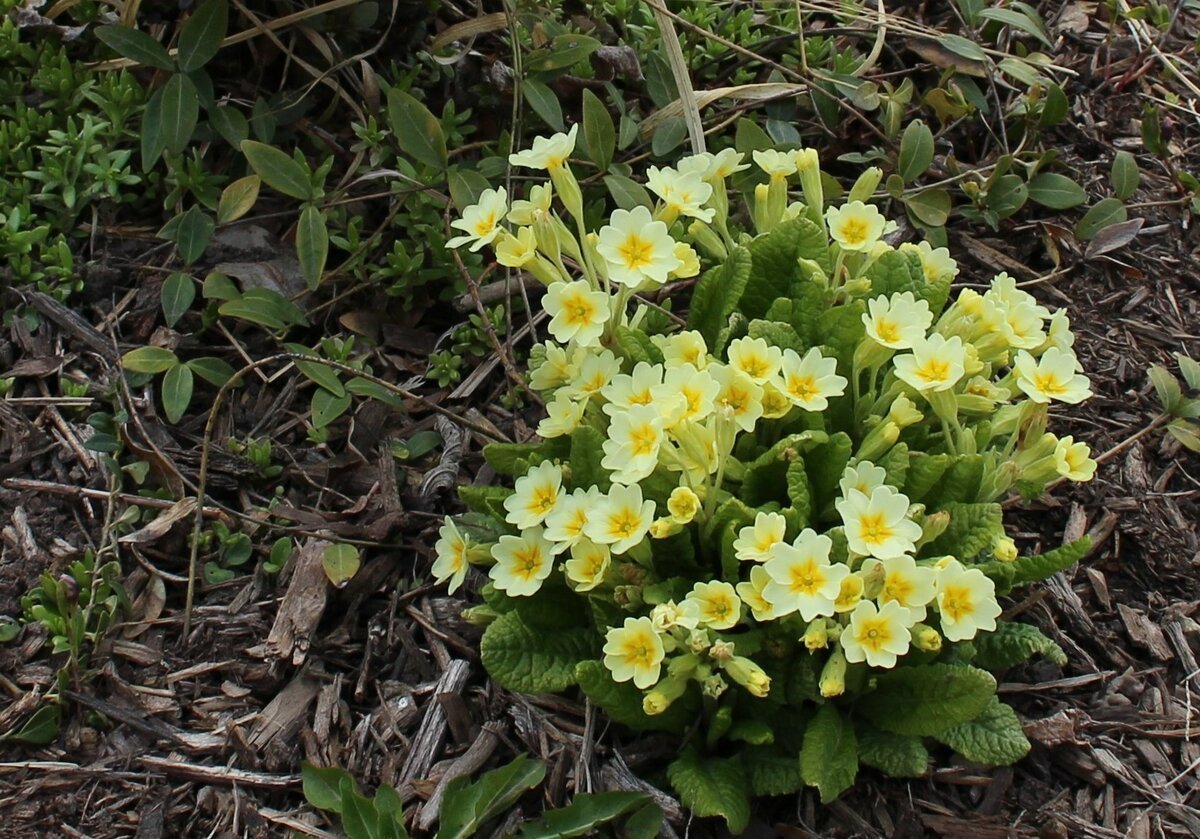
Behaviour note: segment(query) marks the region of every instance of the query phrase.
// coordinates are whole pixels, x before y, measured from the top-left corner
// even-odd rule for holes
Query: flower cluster
[[[845,693],[850,668],[890,669],[915,652],[925,661],[998,626],[997,579],[1018,554],[999,522],[998,500],[1013,489],[1032,493],[1056,477],[1088,481],[1096,470],[1086,445],[1045,431],[1052,403],[1078,403],[1090,395],[1064,311],[1050,312],[1003,273],[982,293],[967,289],[946,305],[957,266],[945,248],[884,240],[896,228],[869,202],[881,173],[868,170],[841,204],[828,207],[814,150],[701,153],[647,173],[655,204],[614,210],[599,226],[590,224],[569,161],[575,142],[574,128],[511,156],[512,165],[549,173],[519,201],[489,189],[452,224],[463,233],[450,246],[492,247],[498,262],[542,281],[550,339],[532,352],[530,385],[547,403],[537,432],[546,442],[515,462],[515,486],[493,509],[495,530],[445,520],[433,574],[457,589],[471,563],[487,566],[491,591],[509,603],[545,591],[586,599],[603,640],[601,658],[612,679],[641,689],[645,714],[659,715],[690,691],[717,698],[734,683],[756,698],[771,695],[774,663],[790,651],[820,658],[820,694],[828,699]],[[645,295],[700,273],[702,261],[715,266],[699,280],[688,322],[678,323]],[[745,231],[729,208],[730,177],[741,171],[750,179]]]

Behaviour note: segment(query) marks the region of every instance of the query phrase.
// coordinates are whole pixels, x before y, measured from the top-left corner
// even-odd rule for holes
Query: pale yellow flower
[[[1075,442],[1072,436],[1067,436],[1058,440],[1054,455],[1056,470],[1058,474],[1072,481],[1081,482],[1089,481],[1093,478],[1097,468],[1097,462],[1090,457],[1090,448],[1085,442]]]
[[[562,495],[562,469],[550,462],[546,461],[530,469],[527,474],[515,481],[513,494],[504,499],[503,506],[507,512],[505,520],[519,529],[524,530],[541,524],[554,509]]]
[[[689,524],[701,510],[701,500],[691,488],[686,486],[679,486],[672,491],[667,502],[667,508],[673,520],[678,524]]]
[[[489,575],[496,589],[512,597],[531,596],[537,592],[553,569],[553,545],[544,538],[542,528],[537,527],[522,531],[520,536],[503,535],[490,551],[496,562],[489,571]]]
[[[770,345],[762,338],[737,338],[730,342],[727,352],[729,366],[742,372],[757,384],[761,385],[774,376],[780,369],[782,362],[782,351],[777,347]]]
[[[765,563],[771,558],[773,548],[784,541],[787,523],[783,515],[770,512],[758,512],[752,525],[741,528],[733,544],[736,558],[742,561]]]
[[[468,566],[467,556],[470,545],[468,538],[459,531],[452,518],[447,515],[443,525],[439,530],[439,538],[435,544],[435,552],[436,558],[431,569],[437,584],[449,580],[448,593],[453,594],[464,582]]]
[[[877,488],[885,485],[888,472],[883,468],[865,460],[859,462],[855,465],[846,467],[839,482],[839,491],[842,496],[847,496],[852,489],[868,496]]]
[[[663,384],[663,392],[674,394],[679,398],[673,400],[675,409],[665,417],[666,427],[670,428],[682,422],[701,422],[713,412],[716,397],[720,389],[718,384],[707,371],[700,370],[687,363],[666,369]]]
[[[853,490],[835,505],[843,521],[845,533],[850,550],[856,554],[884,559],[912,553],[922,532],[921,526],[908,518],[909,498],[885,485],[874,489],[869,496]]]
[[[570,547],[570,559],[565,562],[563,568],[568,581],[573,584],[574,590],[580,592],[591,591],[603,582],[611,563],[611,553],[607,546],[595,544],[583,537]]]
[[[662,200],[670,212],[708,222],[713,219],[714,209],[703,207],[712,195],[713,187],[703,179],[703,175],[697,172],[681,172],[674,169],[651,166],[647,171],[647,188]]]
[[[832,616],[843,579],[851,572],[845,564],[829,562],[832,539],[806,527],[791,544],[779,543],[772,550],[771,557],[764,567],[771,580],[763,589],[763,597],[775,607],[778,617],[798,611],[804,620],[810,621],[818,617]]]
[[[942,633],[949,641],[969,641],[980,631],[995,631],[996,619],[1003,611],[995,599],[995,583],[977,568],[966,568],[958,561],[951,561],[937,571],[936,585],[937,589],[936,601],[940,616]]]
[[[592,347],[586,354],[576,373],[571,377],[567,389],[568,393],[585,401],[602,392],[620,372],[620,362],[610,350],[605,349],[598,352]]]
[[[584,530],[588,522],[589,512],[602,496],[600,489],[594,486],[586,489],[577,487],[570,495],[564,493],[552,512],[545,519],[545,538],[554,544],[554,553],[558,554],[572,546],[584,538]]]
[[[545,439],[569,435],[577,429],[582,420],[586,403],[564,390],[558,390],[554,399],[546,404],[547,416],[540,421],[537,427],[537,434]]]
[[[920,259],[923,273],[926,281],[932,283],[944,280],[951,280],[959,273],[956,261],[950,257],[949,249],[943,247],[933,248],[928,242],[922,241],[917,243],[904,243],[900,245],[899,250],[916,252]]]
[[[895,350],[909,349],[924,339],[932,321],[932,314],[926,301],[916,299],[912,292],[902,292],[889,297],[881,296],[868,301],[868,312],[862,315],[862,320],[869,338],[884,347]]]
[[[642,489],[636,484],[629,486],[614,484],[608,493],[597,502],[589,514],[589,521],[585,528],[585,535],[594,543],[609,545],[613,555],[623,554],[643,541],[654,519],[655,501],[643,500]]]
[[[663,417],[653,405],[633,405],[614,414],[608,429],[608,437],[602,445],[604,457],[600,463],[603,467],[612,471],[612,479],[619,483],[633,484],[649,476],[657,465],[660,448],[663,442]]]
[[[937,333],[914,345],[911,352],[896,357],[893,362],[896,377],[921,393],[948,391],[965,375],[966,352],[961,339],[957,335],[948,339]]]
[[[752,151],[752,158],[762,171],[774,179],[784,179],[797,172],[796,160],[791,153],[779,151],[774,149]]]
[[[542,304],[544,309],[552,318],[547,329],[556,340],[563,343],[574,342],[577,346],[584,347],[595,345],[603,333],[605,325],[610,315],[609,296],[601,291],[593,291],[586,280],[553,283],[544,295]]]
[[[682,364],[689,364],[698,369],[703,369],[708,365],[707,348],[704,340],[700,333],[695,331],[682,331],[666,336],[655,335],[651,337],[652,342],[658,347],[663,354],[665,364],[669,367]]]
[[[781,364],[782,392],[795,405],[807,411],[814,412],[824,411],[828,406],[830,398],[843,395],[849,380],[836,373],[837,363],[836,359],[824,357],[818,348],[813,347],[802,357],[790,348],[783,351]]]
[[[713,581],[708,583],[696,583],[679,608],[690,618],[694,617],[699,625],[718,630],[732,629],[739,620],[741,602],[733,585],[722,581]]]
[[[473,252],[477,251],[494,240],[502,229],[499,224],[507,212],[507,194],[505,189],[501,188],[484,190],[477,203],[466,208],[463,212],[462,218],[451,222],[451,227],[465,231],[466,235],[456,236],[447,241],[446,246],[450,248],[456,248],[471,242],[469,250]]]
[[[544,361],[530,373],[530,385],[535,390],[544,392],[565,384],[577,375],[583,355],[582,350],[573,347],[569,353],[566,348],[553,343],[547,343],[542,346]]]
[[[531,186],[528,200],[518,199],[513,201],[507,217],[509,222],[518,225],[529,226],[534,224],[550,211],[553,194],[552,183]]]
[[[871,667],[891,668],[895,666],[898,657],[909,651],[911,636],[907,621],[907,610],[894,601],[887,603],[880,609],[872,601],[861,601],[851,613],[850,622],[839,639],[848,663],[866,662]]]
[[[934,599],[936,572],[931,567],[918,566],[912,556],[903,555],[883,560],[868,559],[863,565],[863,573],[869,575],[877,563],[882,580],[882,587],[876,599],[882,604],[893,601],[908,609],[911,618],[910,625],[926,618],[926,605]]]
[[[548,138],[539,136],[534,138],[531,149],[520,151],[509,155],[509,161],[511,165],[554,172],[562,168],[574,150],[579,126],[577,124],[572,126],[568,133],[557,133]]]
[[[1053,400],[1076,405],[1092,395],[1088,378],[1078,372],[1077,362],[1073,353],[1051,347],[1036,361],[1028,352],[1018,351],[1014,365],[1017,386],[1035,403],[1045,404]]]
[[[498,264],[519,269],[537,257],[537,248],[534,230],[530,227],[521,227],[515,235],[504,237],[494,248]]]
[[[718,383],[719,389],[714,403],[717,408],[727,409],[736,425],[743,431],[751,432],[762,415],[762,388],[744,373],[730,366],[714,364],[708,368],[714,380]]]
[[[755,620],[762,622],[773,620],[778,616],[774,607],[764,596],[764,589],[772,581],[764,566],[756,565],[751,568],[749,581],[737,583],[736,590],[738,595],[744,604],[751,609],[751,613]]]
[[[884,234],[887,222],[885,218],[874,205],[869,205],[859,201],[852,201],[840,207],[827,209],[826,220],[831,238],[845,251],[870,251]]]
[[[647,207],[639,206],[630,211],[618,209],[614,211],[608,224],[601,228],[595,250],[606,260],[608,276],[614,283],[636,289],[646,283],[661,285],[667,282],[670,273],[681,267],[683,263],[675,254],[675,243],[663,222],[653,220]]]
[[[603,648],[604,662],[615,682],[626,682],[631,680],[638,689],[648,689],[658,681],[665,653],[663,644],[648,617],[628,617],[621,628],[611,628],[606,634],[606,642]]]

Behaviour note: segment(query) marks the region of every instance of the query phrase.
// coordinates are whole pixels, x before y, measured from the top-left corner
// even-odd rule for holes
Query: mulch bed
[[[126,533],[118,542],[133,613],[94,656],[95,676],[75,692],[61,738],[49,747],[0,746],[0,837],[330,836],[330,825],[305,804],[298,785],[300,760],[344,767],[368,786],[384,782],[400,789],[417,824],[430,824],[425,806],[451,778],[529,753],[549,762],[546,784],[520,806],[528,814],[565,802],[573,791],[639,787],[671,751],[669,741],[629,738],[573,698],[513,696],[488,682],[476,653],[479,631],[460,616],[470,600],[451,599],[426,584],[436,527],[451,505],[449,483],[490,480],[475,434],[457,434],[416,403],[407,415],[364,406],[346,445],[332,451],[299,445],[294,422],[308,396],[284,375],[237,393],[218,426],[218,437],[273,437],[283,476],[263,480],[245,459],[217,450],[210,470],[211,518],[256,517],[256,543],[291,532],[299,548],[280,579],[258,572],[201,588],[186,634],[183,608],[190,516],[165,533]],[[1069,652],[1067,668],[1038,661],[1006,673],[1000,691],[1021,713],[1035,750],[1015,767],[995,770],[944,763],[927,778],[899,783],[865,771],[852,794],[826,808],[809,792],[760,807],[746,836],[1136,837],[1199,836],[1200,652],[1200,461],[1167,435],[1145,369],[1181,351],[1200,356],[1200,236],[1189,226],[1165,172],[1150,171],[1132,213],[1147,219],[1134,245],[1087,260],[1055,219],[1006,227],[1002,236],[952,232],[952,251],[970,284],[1007,269],[1049,306],[1066,306],[1097,396],[1077,409],[1059,410],[1055,430],[1088,441],[1103,463],[1094,481],[1011,506],[1009,521],[1023,550],[1048,549],[1087,532],[1096,538],[1089,559],[1007,604],[1007,614],[1035,623]],[[157,312],[158,289],[151,283],[79,300],[74,319],[40,298],[25,296],[43,315],[43,327],[32,335],[18,323],[0,339],[0,369],[18,377],[17,400],[0,401],[0,614],[18,615],[20,598],[46,568],[56,574],[85,548],[104,544],[108,506],[151,505],[145,498],[111,496],[95,455],[81,447],[92,431],[83,420],[117,379],[116,350],[146,342]],[[1084,75],[1077,87],[1093,86],[1062,133],[1065,156],[1086,182],[1102,180],[1113,148],[1135,148],[1140,99]],[[125,443],[171,480],[195,484],[205,416],[197,412],[175,428],[158,420],[146,393],[117,393],[132,418]],[[0,650],[0,730],[8,729],[52,684],[55,663],[35,625]],[[504,376],[498,371],[456,400],[443,390],[429,397],[515,440],[530,435],[528,419],[498,407]],[[341,591],[327,586],[319,562],[329,540],[357,542],[368,561]],[[434,426],[460,444],[412,465],[398,465],[389,444]],[[401,383],[423,367],[410,333],[380,347],[377,365]],[[93,381],[91,408],[51,397],[52,383],[63,372]],[[680,836],[723,836],[713,823],[689,823],[675,802],[658,793]],[[1180,169],[1200,161],[1194,124],[1176,129]],[[262,513],[278,484],[288,530]]]

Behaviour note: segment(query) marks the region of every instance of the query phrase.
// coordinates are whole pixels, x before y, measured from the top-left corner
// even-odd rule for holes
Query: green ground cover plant
[[[852,785],[861,763],[898,776],[924,774],[934,740],[979,763],[1010,764],[1029,749],[1014,711],[997,699],[991,672],[1040,653],[1064,660],[1059,647],[1030,626],[1000,621],[999,596],[1074,563],[1087,549],[1086,539],[1041,556],[1020,557],[1004,529],[1000,499],[1014,489],[1036,496],[1051,479],[1090,480],[1095,470],[1086,444],[1045,431],[1051,402],[1077,404],[1090,396],[1064,311],[1049,312],[1001,273],[984,292],[949,294],[957,268],[946,252],[923,243],[887,244],[888,221],[869,200],[882,172],[869,168],[839,204],[826,201],[817,152],[803,148],[693,155],[647,174],[653,205],[597,213],[586,210],[569,161],[578,136],[573,128],[512,155],[513,166],[548,174],[511,202],[504,188],[489,189],[455,221],[450,247],[491,248],[500,262],[540,279],[551,338],[534,350],[529,385],[547,401],[538,444],[492,444],[484,456],[514,487],[462,487],[471,514],[444,522],[433,573],[457,590],[472,565],[486,566],[489,580],[472,618],[487,624],[481,646],[484,664],[499,684],[525,693],[579,689],[622,726],[690,735],[666,774],[682,801],[699,815],[721,815],[735,834],[747,824],[751,796],[789,793],[811,784],[828,803]],[[685,323],[646,298],[698,274]],[[749,187],[731,198],[730,179],[740,173]],[[797,181],[803,201],[789,201],[789,180]]]

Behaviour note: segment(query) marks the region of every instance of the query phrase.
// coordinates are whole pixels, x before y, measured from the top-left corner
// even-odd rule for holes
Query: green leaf
[[[768,796],[789,795],[800,791],[805,786],[800,767],[800,763],[795,753],[775,746],[750,749],[743,753],[744,762],[749,770],[749,784],[753,796]]]
[[[977,716],[995,693],[996,681],[990,674],[980,669],[946,664],[930,664],[919,666],[902,667],[880,673],[876,678],[876,689],[860,698],[855,709],[881,729],[898,734],[921,736],[934,735]]]
[[[163,146],[166,150],[176,154],[180,154],[190,141],[198,121],[199,109],[198,93],[193,83],[188,77],[181,74],[173,74],[163,88],[161,104],[160,128]]]
[[[585,60],[597,49],[601,46],[601,42],[593,38],[577,34],[565,34],[556,36],[548,46],[531,53],[526,57],[524,68],[526,72],[546,72],[564,69]]]
[[[478,171],[456,167],[448,173],[448,184],[454,205],[460,212],[470,205],[477,203],[483,192],[492,187],[490,182]]]
[[[209,243],[215,227],[214,220],[197,205],[193,205],[185,212],[177,216],[178,221],[173,238],[181,259],[185,265],[190,265],[202,256]]]
[[[1168,371],[1160,365],[1151,365],[1148,369],[1148,375],[1164,412],[1175,415],[1183,399],[1183,393],[1179,381]]]
[[[1023,731],[1020,721],[1012,708],[993,696],[982,712],[972,720],[952,727],[937,735],[937,739],[971,761],[989,765],[1009,765],[1021,759],[1030,751],[1031,746]]]
[[[248,175],[229,184],[223,191],[218,202],[217,213],[217,223],[222,224],[230,223],[242,217],[252,209],[259,194],[262,179],[256,175]]]
[[[613,680],[609,671],[600,660],[588,660],[578,664],[574,675],[584,694],[612,720],[635,731],[660,731],[681,732],[694,721],[696,704],[694,693],[687,693],[673,703],[664,713],[652,716],[643,711],[643,694],[630,682],[618,683]]]
[[[868,725],[862,725],[858,731],[858,755],[862,763],[880,770],[890,777],[918,777],[924,775],[928,769],[929,755],[920,737],[900,735],[884,731]]]
[[[1012,586],[1044,580],[1059,571],[1067,569],[1088,554],[1091,548],[1091,539],[1087,535],[1079,539],[1040,555],[1020,557],[1012,563],[1006,563],[1013,571]]]
[[[1136,191],[1140,184],[1141,174],[1134,155],[1128,151],[1122,150],[1115,155],[1112,166],[1111,178],[1115,197],[1123,201],[1131,197]]]
[[[526,102],[541,119],[553,130],[559,132],[566,132],[565,123],[560,103],[557,95],[545,84],[538,80],[530,78],[525,80],[522,84],[522,93]]]
[[[321,429],[326,427],[340,417],[349,409],[352,400],[349,394],[337,395],[323,388],[315,388],[312,394],[310,404],[310,414],[312,423],[315,428]]]
[[[1005,669],[1024,662],[1036,654],[1040,654],[1060,666],[1067,665],[1067,656],[1060,646],[1041,632],[1038,628],[1029,624],[998,621],[995,631],[980,633],[974,640],[976,654],[972,661],[974,665],[993,671]]]
[[[177,58],[180,70],[186,74],[200,69],[216,55],[227,30],[228,13],[226,0],[205,0],[192,14],[181,28],[179,36]]]
[[[865,276],[871,280],[871,296],[911,292],[919,300],[925,300],[936,318],[942,310],[949,295],[950,285],[949,278],[932,283],[926,280],[919,255],[906,251],[893,250],[885,253],[865,271]]]
[[[905,205],[909,210],[922,224],[932,227],[939,227],[944,226],[949,217],[952,207],[952,203],[949,191],[938,188],[925,190],[905,198]]]
[[[1039,119],[1040,127],[1051,127],[1059,124],[1066,118],[1069,108],[1068,100],[1061,86],[1057,84],[1051,84],[1047,86],[1046,93]]]
[[[858,749],[853,722],[848,718],[843,718],[833,704],[827,703],[821,707],[806,729],[800,759],[801,774],[806,784],[819,788],[821,803],[828,803],[834,800],[854,783],[858,767]]]
[[[161,305],[167,327],[174,327],[184,313],[188,311],[194,301],[196,293],[195,284],[191,276],[182,272],[175,272],[168,276],[161,289]]]
[[[744,830],[749,820],[750,812],[749,789],[744,765],[738,758],[719,758],[701,755],[693,748],[689,748],[667,768],[667,774],[682,803],[698,816],[705,817],[721,816],[724,820],[730,832],[736,835]]]
[[[525,693],[549,693],[562,691],[576,683],[575,668],[580,662],[590,657],[594,646],[594,630],[583,628],[570,628],[547,634],[531,628],[514,612],[502,616],[488,625],[481,642],[481,655],[485,667],[496,682],[507,689]]]
[[[503,504],[504,499],[513,493],[513,489],[499,486],[477,485],[459,485],[458,490],[459,497],[468,508],[473,512],[491,515],[496,518],[498,522],[504,522],[506,513]]]
[[[567,839],[571,837],[594,835],[597,826],[611,822],[647,803],[655,807],[647,794],[635,792],[604,792],[576,795],[569,805],[545,813],[538,819],[523,826],[519,835],[523,839]]]
[[[342,782],[351,778],[346,771],[337,767],[317,767],[306,761],[302,761],[302,789],[307,802],[318,809],[337,813],[341,813],[342,799],[340,791]]]
[[[35,711],[21,727],[14,732],[0,737],[0,741],[11,739],[34,745],[44,745],[54,741],[58,735],[61,722],[61,711],[59,706],[55,704],[46,704]]]
[[[151,346],[144,346],[130,351],[123,356],[121,360],[124,368],[133,372],[140,373],[155,374],[164,372],[179,364],[179,359],[173,351],[163,348]]]
[[[483,452],[485,460],[490,467],[499,474],[512,477],[518,476],[518,464],[525,462],[530,462],[542,452],[544,444],[512,443],[489,443],[484,447]]]
[[[312,185],[302,166],[282,151],[264,143],[252,140],[245,140],[239,145],[253,171],[269,186],[283,194],[296,199],[308,201],[314,198]]]
[[[1175,357],[1180,369],[1181,374],[1188,386],[1192,390],[1200,390],[1200,363],[1188,356],[1181,353],[1175,353]]]
[[[1088,199],[1084,188],[1070,178],[1059,174],[1043,172],[1028,183],[1028,192],[1030,200],[1052,209],[1069,209],[1083,204]]]
[[[163,131],[162,105],[164,93],[164,89],[160,87],[150,96],[142,115],[140,147],[142,171],[146,174],[152,169],[163,153],[165,146]]]
[[[923,121],[916,120],[908,124],[901,138],[897,169],[898,173],[905,183],[911,182],[926,172],[932,162],[935,150],[933,133]]]
[[[1090,208],[1080,220],[1075,229],[1075,237],[1081,241],[1087,241],[1093,238],[1099,231],[1108,226],[1126,221],[1128,216],[1127,210],[1121,200],[1111,197],[1103,199]]]
[[[716,345],[720,331],[727,324],[729,317],[737,308],[739,299],[750,277],[751,259],[749,252],[743,248],[737,248],[721,265],[715,266],[703,274],[694,288],[688,316],[688,329],[699,331],[711,352],[718,351]]]
[[[1000,537],[1004,535],[1002,506],[997,503],[965,503],[957,502],[943,505],[941,509],[950,513],[950,522],[946,530],[925,549],[930,556],[952,555],[964,561],[969,561],[993,546]]]
[[[473,783],[466,776],[457,778],[448,785],[440,810],[440,827],[436,839],[465,839],[476,836],[480,828],[490,819],[503,813],[523,794],[539,784],[545,776],[545,763],[521,755],[508,765],[484,774],[477,782]]]
[[[1177,419],[1166,426],[1167,432],[1182,445],[1192,452],[1200,453],[1200,425],[1183,419]]]
[[[978,62],[988,62],[988,57],[985,51],[977,44],[960,36],[942,32],[938,40],[940,44],[961,57]]]
[[[573,487],[586,489],[593,486],[598,487],[603,492],[607,492],[611,484],[609,472],[600,465],[604,456],[603,447],[605,436],[591,425],[581,425],[571,436],[571,444],[569,460],[571,472],[570,481]]]
[[[249,137],[249,123],[245,116],[236,108],[226,105],[222,105],[208,109],[209,122],[219,135],[234,148],[240,148],[241,143]]]
[[[256,288],[248,291],[240,297],[223,303],[218,310],[219,315],[241,318],[273,330],[283,329],[289,326],[306,324],[306,319],[301,311],[289,300],[273,290],[264,288]]]
[[[766,235],[756,238],[749,246],[753,267],[739,303],[741,311],[748,319],[762,318],[776,299],[781,297],[796,298],[795,288],[802,276],[798,260],[805,259],[815,263],[827,277],[833,270],[829,252],[828,239],[824,231],[807,218],[800,217],[783,223]],[[817,312],[814,316],[819,318],[821,313]],[[710,343],[710,352],[715,350]]]
[[[628,178],[618,175],[606,175],[603,180],[618,207],[627,210],[631,210],[637,206],[654,207],[654,202],[649,193],[642,185]]]
[[[341,799],[341,817],[343,829],[349,839],[382,839],[377,835],[378,813],[373,802],[359,793],[353,779],[348,776],[342,780],[340,789]]]
[[[212,357],[200,357],[186,362],[188,366],[196,376],[215,386],[220,387],[232,379],[236,372],[232,366],[220,358]]]
[[[987,192],[986,201],[986,206],[996,214],[997,218],[1002,219],[1012,216],[1024,206],[1029,196],[1027,186],[1020,176],[1013,174],[1006,174],[994,179]]]
[[[101,25],[94,30],[96,37],[123,57],[144,65],[170,72],[175,70],[175,65],[166,49],[156,40],[149,35],[133,28],[120,25]]]
[[[660,364],[663,360],[661,350],[653,343],[645,332],[625,326],[618,326],[614,334],[620,354],[629,362],[628,367],[631,368],[639,362],[644,362],[648,364]]]
[[[162,382],[161,395],[165,414],[169,422],[176,423],[182,418],[192,398],[194,379],[191,368],[184,364],[178,364],[166,371]]]
[[[299,216],[296,237],[296,246],[297,258],[309,289],[313,290],[319,285],[328,255],[329,245],[329,237],[324,218],[321,212],[315,205],[309,204],[304,207]]]
[[[434,169],[445,169],[448,161],[448,156],[445,136],[440,122],[428,108],[412,95],[394,86],[387,94],[387,112],[389,125],[401,150],[417,161]]]
[[[668,155],[682,144],[687,136],[687,126],[685,120],[680,117],[667,117],[654,130],[651,141],[651,151],[657,157],[662,157]]]
[[[993,7],[981,10],[978,14],[979,19],[995,21],[1019,30],[1034,37],[1048,47],[1054,47],[1041,26],[1027,14],[1009,8]]]
[[[582,107],[583,123],[582,132],[589,157],[601,171],[606,171],[611,165],[615,148],[615,129],[613,120],[604,104],[590,89],[584,88]]]
[[[351,544],[330,544],[325,548],[322,558],[322,566],[326,576],[335,587],[342,588],[355,576],[361,565],[359,550]]]

